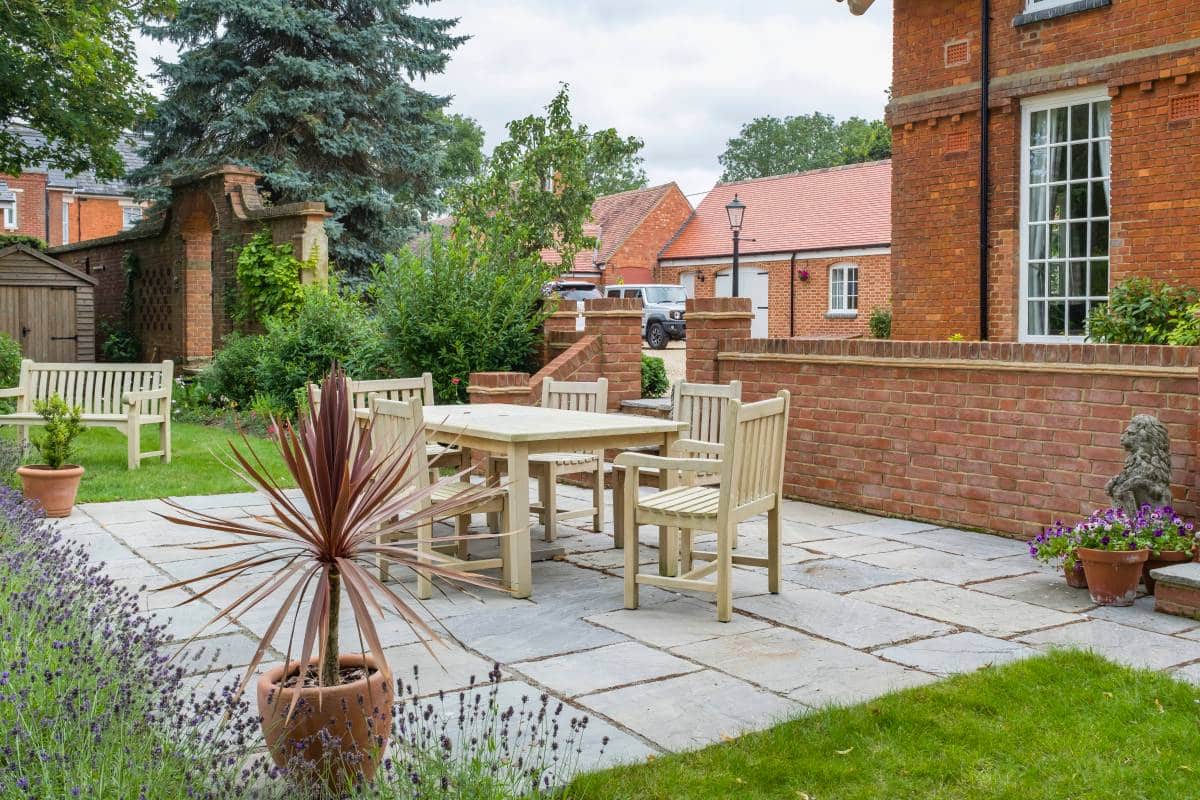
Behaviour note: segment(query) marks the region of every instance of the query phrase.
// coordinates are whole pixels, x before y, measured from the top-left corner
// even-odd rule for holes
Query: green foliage
[[[75,451],[75,441],[84,429],[81,419],[81,408],[77,406],[69,406],[56,392],[47,401],[35,400],[34,409],[45,421],[41,431],[29,434],[31,441],[45,463],[52,469],[59,469],[69,462]]]
[[[537,256],[511,261],[480,250],[454,237],[445,238],[435,230],[427,248],[419,253],[402,249],[375,273],[375,299],[383,335],[383,352],[393,373],[406,376],[432,371],[438,402],[462,402],[466,400],[466,380],[470,372],[502,370],[532,371],[545,315],[541,287],[550,274]]]
[[[772,800],[812,798],[822,800],[1014,800],[1062,800],[1066,798],[1170,800],[1195,794],[1195,772],[1178,768],[1200,759],[1200,742],[1194,734],[1200,689],[1163,673],[1125,668],[1091,653],[1058,651],[1001,666],[994,666],[850,706],[830,705],[766,730],[695,751],[657,757],[651,761],[582,775],[567,789],[572,800]],[[1154,755],[1140,755],[1152,741]]]
[[[660,357],[650,356],[643,354],[641,358],[641,398],[660,398],[670,389],[670,382],[667,376],[664,360]]]
[[[115,324],[105,320],[100,326],[103,337],[101,352],[105,361],[128,363],[137,362],[141,355],[141,343],[135,332],[135,323],[137,307],[137,280],[140,275],[140,263],[136,255],[131,251],[127,251],[122,261],[123,277],[123,289],[120,320]]]
[[[415,228],[421,211],[435,208],[439,161],[437,113],[448,100],[419,89],[420,81],[443,71],[451,52],[465,40],[451,34],[456,21],[410,14],[416,0],[312,0],[305,2],[246,0],[179,0],[179,12],[161,25],[147,27],[148,36],[180,47],[177,63],[160,63],[158,75],[164,96],[149,127],[148,165],[134,177],[145,186],[157,184],[163,176],[185,174],[226,162],[246,164],[264,172],[264,184],[275,202],[322,200],[334,216],[327,224],[331,258],[343,269],[361,278]]]
[[[597,196],[602,196],[642,188],[647,185],[647,177],[644,168],[644,158],[639,154],[645,144],[643,140],[633,136],[621,137],[613,127],[593,132],[587,140],[588,148],[585,162],[590,186]]]
[[[271,316],[290,318],[294,315],[300,300],[301,277],[304,264],[295,257],[291,243],[275,244],[269,230],[263,230],[254,235],[240,250],[236,264],[237,291],[233,314],[239,321],[259,322]]]
[[[71,174],[93,169],[100,178],[117,178],[124,172],[123,161],[115,146],[148,109],[152,98],[145,81],[138,75],[133,33],[143,19],[169,10],[170,0],[78,0],[51,2],[44,0],[10,0],[0,5],[0,115],[0,173],[19,174],[44,161]],[[13,126],[20,120],[41,134],[26,140]]]
[[[868,322],[869,329],[873,338],[880,339],[891,339],[893,317],[891,309],[887,307],[877,307],[872,309]]]
[[[770,116],[756,118],[743,126],[737,136],[727,141],[726,149],[718,159],[724,169],[721,180],[734,181],[889,158],[891,154],[891,133],[886,123],[852,117],[840,123],[831,115],[816,112],[812,114],[781,118]]]
[[[259,391],[259,365],[266,340],[261,335],[247,335],[235,332],[224,338],[221,348],[215,353],[211,362],[200,374],[197,383],[202,394],[206,396],[213,405],[243,407],[249,406],[251,400]]]
[[[446,199],[482,173],[485,161],[483,150],[485,142],[485,131],[474,118],[458,114],[446,114],[439,110],[435,116],[443,125],[440,140],[441,148],[438,173],[438,202],[436,211],[443,212],[447,210]]]
[[[0,388],[10,388],[18,385],[20,377],[20,369],[23,356],[19,343],[6,333],[0,332]],[[15,407],[14,401],[10,399],[0,400],[0,413],[11,413]]]
[[[537,256],[542,250],[552,248],[561,253],[561,264],[570,265],[576,252],[594,246],[594,239],[583,232],[596,196],[588,163],[592,138],[586,126],[572,123],[568,87],[563,85],[547,107],[545,117],[533,115],[508,123],[508,139],[496,147],[483,173],[449,196],[456,220],[453,238],[470,243],[497,263],[507,260],[518,262]]]
[[[37,237],[23,234],[0,234],[0,249],[15,245],[24,245],[40,251],[45,250],[48,246],[47,242]]]
[[[1120,282],[1111,290],[1108,304],[1094,307],[1088,319],[1088,338],[1095,342],[1125,344],[1168,344],[1176,328],[1183,328],[1177,338],[1186,340],[1189,330],[1197,325],[1190,308],[1200,302],[1200,292],[1190,287],[1175,286],[1165,283],[1157,283],[1146,277],[1134,277]]]
[[[1174,328],[1168,335],[1168,343],[1177,346],[1200,346],[1200,302],[1189,306],[1184,314],[1178,317]]]

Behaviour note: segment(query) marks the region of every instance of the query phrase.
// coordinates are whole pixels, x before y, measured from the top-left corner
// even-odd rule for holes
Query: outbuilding
[[[18,244],[0,249],[0,332],[6,333],[19,343],[25,357],[40,362],[66,363],[95,361],[95,322],[94,297],[97,280],[30,246]]]

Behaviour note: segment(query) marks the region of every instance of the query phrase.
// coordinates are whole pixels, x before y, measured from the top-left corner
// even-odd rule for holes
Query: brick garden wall
[[[1190,516],[1198,512],[1196,435],[1200,414],[1200,348],[952,342],[749,340],[748,300],[696,300],[689,308],[688,380],[743,383],[744,400],[753,401],[787,388],[793,394],[784,489],[790,497],[1028,538],[1056,519],[1075,519],[1109,503],[1103,486],[1124,464],[1120,435],[1134,413],[1154,413],[1171,431],[1175,502]]]
[[[1180,107],[1200,108],[1200,4],[1188,1],[1118,0],[1107,6],[1020,26],[1010,24],[1024,10],[1025,0],[993,0],[992,41],[989,302],[989,339],[1014,340],[1018,335],[1019,206],[1021,101],[1046,93],[1086,86],[1105,87],[1112,100],[1111,283],[1138,274],[1200,285],[1200,147],[1200,113],[1178,112]],[[971,338],[978,336],[979,51],[979,4],[973,0],[908,0],[897,4],[894,27],[893,99],[887,111],[893,130],[893,254],[894,336],[906,339],[943,339],[957,332]],[[964,48],[966,60],[950,58]]]
[[[47,176],[43,173],[27,173],[19,176],[12,176],[0,174],[0,178],[16,196],[17,215],[17,226],[16,230],[0,228],[0,233],[26,235],[44,239],[46,235],[45,192],[47,183]]]

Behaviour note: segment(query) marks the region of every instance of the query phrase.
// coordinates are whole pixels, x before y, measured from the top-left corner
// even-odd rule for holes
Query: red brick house
[[[1112,285],[1136,274],[1200,287],[1200,3],[1183,0],[1155,3],[1144,0],[894,0],[894,62],[889,120],[894,132],[893,269],[894,336],[938,340],[958,332],[969,338],[1047,342],[1082,341],[1089,309],[1106,301]],[[850,0],[851,11],[865,13],[874,0]]]
[[[751,330],[755,337],[857,336],[866,333],[871,310],[889,305],[891,292],[891,162],[881,161],[716,185],[702,201],[690,221],[660,253],[656,281],[683,284],[693,297],[731,296],[732,236],[725,207],[735,195],[746,204],[739,257],[739,295],[751,297],[756,314]]]
[[[74,175],[44,165],[17,176],[0,175],[0,233],[29,235],[42,239],[54,246],[114,235],[133,226],[142,216],[142,205],[133,198],[131,188],[123,181],[102,181],[90,172]],[[129,171],[144,163],[129,143],[122,139],[117,146]],[[36,141],[42,138],[36,131],[22,126],[14,126],[23,138]]]
[[[593,205],[591,222],[585,228],[584,232],[598,240],[595,249],[578,252],[567,277],[593,281],[599,285],[651,282],[660,250],[692,215],[693,208],[675,182],[658,186],[624,192],[597,198]],[[559,264],[558,253],[549,249],[543,253],[543,260],[551,264]]]

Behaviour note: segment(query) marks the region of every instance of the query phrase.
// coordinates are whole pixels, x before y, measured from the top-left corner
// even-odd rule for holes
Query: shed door
[[[77,357],[77,342],[75,289],[67,288],[2,286],[0,290],[0,331],[7,333],[20,343],[25,357],[41,362],[75,362]]]
[[[769,309],[768,305],[769,295],[769,272],[755,267],[739,267],[739,297],[750,297],[754,314],[751,325],[751,337],[756,338],[766,338],[768,334]],[[731,269],[725,269],[717,274],[715,284],[715,296],[720,297],[732,297]]]

